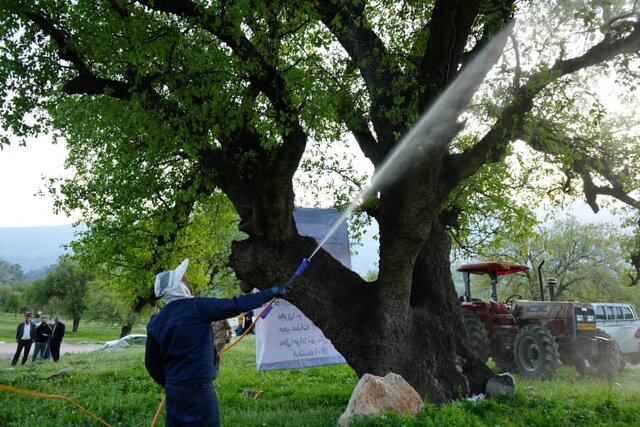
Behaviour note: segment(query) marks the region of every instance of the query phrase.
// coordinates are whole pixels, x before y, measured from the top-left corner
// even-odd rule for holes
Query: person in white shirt
[[[24,355],[22,360],[22,364],[25,364],[29,354],[31,347],[36,335],[36,326],[31,322],[32,316],[30,312],[25,312],[25,321],[18,325],[16,333],[17,349],[12,361],[11,366],[15,366],[17,363],[23,348],[24,350]]]

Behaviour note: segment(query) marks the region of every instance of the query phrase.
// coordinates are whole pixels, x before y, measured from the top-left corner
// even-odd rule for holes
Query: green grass
[[[532,381],[518,378],[518,393],[512,398],[485,400],[475,404],[463,400],[437,408],[428,404],[415,419],[389,414],[374,419],[360,420],[356,426],[542,426],[546,427],[582,425],[609,426],[640,425],[640,368],[628,369],[612,383],[582,378],[572,368],[562,367],[554,381]],[[219,397],[223,427],[239,426],[314,427],[335,426],[338,418],[345,409],[357,378],[349,366],[339,365],[288,371],[255,372],[255,337],[250,337],[222,356],[221,372],[215,384]],[[143,363],[143,347],[131,347],[118,352],[97,351],[89,354],[64,355],[58,365],[51,362],[21,366],[14,370],[0,369],[0,383],[39,392],[62,394],[70,397],[114,426],[149,426],[162,396],[162,389],[154,384],[145,371]],[[0,389],[0,427],[95,426],[99,424],[67,402],[14,394]],[[243,396],[243,389],[261,390],[264,395],[254,400]],[[73,368],[72,374],[59,378],[48,378],[62,368]],[[9,366],[10,360],[0,360],[0,368]]]
[[[72,332],[72,319],[61,318],[66,327],[64,341],[71,343],[103,343],[106,341],[118,339],[120,334],[120,327],[115,325],[107,326],[94,322],[81,321],[77,332]],[[24,318],[21,313],[17,315],[4,313],[0,313],[0,341],[11,343],[15,342],[16,329],[19,323],[23,322]],[[133,328],[132,333],[145,333],[144,324],[139,324]],[[54,321],[48,316],[46,316],[50,323]]]
[[[327,366],[300,370],[261,372],[255,370],[255,337],[249,337],[223,355],[220,373],[215,383],[220,403],[223,426],[332,426],[345,408],[357,378],[350,368],[345,365]],[[142,347],[131,347],[118,352],[102,352],[63,356],[59,364],[49,362],[32,365],[18,366],[17,370],[0,370],[0,384],[46,393],[65,394],[114,426],[149,426],[164,391],[149,378],[143,364],[144,351]],[[70,404],[62,401],[19,395],[0,390],[0,426],[95,426],[100,424],[83,414]],[[73,368],[73,374],[55,379],[47,378],[64,367]],[[262,397],[254,400],[241,394],[246,389],[263,391]],[[1,360],[5,366],[9,366],[10,360]]]

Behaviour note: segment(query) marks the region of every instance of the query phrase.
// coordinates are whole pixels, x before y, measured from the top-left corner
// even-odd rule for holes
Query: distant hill
[[[0,228],[0,259],[13,264],[19,264],[28,281],[45,276],[57,262],[60,255],[64,253],[63,246],[74,240],[75,229],[70,225],[62,225],[60,226],[34,227],[6,228]],[[377,271],[378,251],[378,243],[373,237],[378,233],[375,224],[367,230],[363,237],[361,246],[352,245],[351,249],[356,251],[358,255],[352,256],[351,260],[353,271],[365,276],[369,271]]]
[[[65,252],[63,246],[74,239],[75,230],[70,224],[60,226],[5,228],[0,228],[0,258],[14,264],[19,264],[28,278],[33,278],[32,271],[41,269],[45,270],[53,264],[57,263],[58,257]]]

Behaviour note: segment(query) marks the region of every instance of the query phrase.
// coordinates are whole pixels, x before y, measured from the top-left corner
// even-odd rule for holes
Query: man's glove
[[[282,297],[288,293],[293,286],[295,281],[294,280],[290,280],[286,283],[272,288],[271,289],[274,295],[274,297]]]
[[[271,288],[272,291],[275,297],[281,297],[287,294],[293,286],[297,278],[301,276],[303,272],[307,269],[310,264],[310,259],[304,258],[294,274],[285,284],[281,285]]]

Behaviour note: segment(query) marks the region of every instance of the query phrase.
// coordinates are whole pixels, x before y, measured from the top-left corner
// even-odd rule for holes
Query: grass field
[[[518,378],[518,392],[514,398],[485,400],[475,404],[463,400],[437,408],[427,404],[417,418],[406,418],[390,415],[353,423],[358,426],[538,426],[542,427],[597,426],[640,426],[640,368],[628,369],[612,383],[580,377],[573,368],[561,367],[554,381],[532,381]],[[223,356],[220,374],[215,383],[220,403],[223,426],[323,427],[336,425],[337,419],[346,407],[357,378],[348,366],[340,365],[285,371],[259,372],[255,370],[255,337],[249,337]],[[154,384],[145,371],[143,363],[144,351],[142,347],[131,347],[118,352],[97,351],[92,353],[64,356],[57,365],[50,362],[20,366],[15,370],[6,370],[10,360],[0,360],[0,384],[46,393],[61,394],[73,399],[113,426],[150,426],[155,411],[162,397],[162,389]],[[97,426],[101,425],[66,401],[14,394],[0,389],[0,427]],[[245,389],[262,390],[262,397],[254,400],[242,395]],[[49,378],[64,367],[74,369],[68,376]]]

